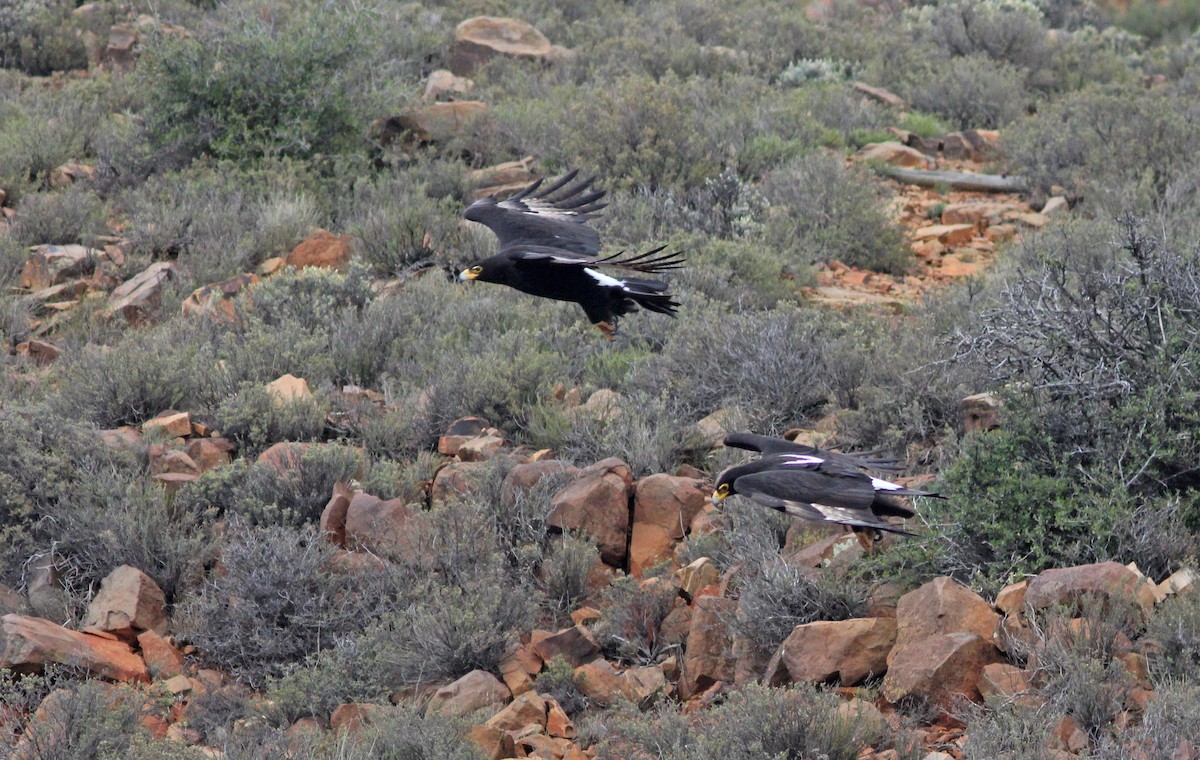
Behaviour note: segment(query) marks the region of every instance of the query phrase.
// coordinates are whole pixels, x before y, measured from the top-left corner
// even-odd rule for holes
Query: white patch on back
[[[884,480],[876,478],[871,479],[873,489],[879,491],[890,491],[903,489],[903,486]]]
[[[584,267],[584,271],[597,281],[601,286],[619,288],[623,290],[627,290],[624,282],[593,269]]]
[[[788,454],[783,456],[786,461],[783,466],[808,467],[816,466],[822,464],[825,460],[819,457],[809,455],[795,454]]]

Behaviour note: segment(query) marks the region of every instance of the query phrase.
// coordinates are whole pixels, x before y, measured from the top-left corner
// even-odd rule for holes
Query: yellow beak
[[[722,494],[718,491],[714,491],[711,496],[711,501],[714,506],[719,506],[726,496]]]
[[[459,281],[465,282],[476,279],[478,277],[478,273],[470,270],[463,270],[458,277]]]

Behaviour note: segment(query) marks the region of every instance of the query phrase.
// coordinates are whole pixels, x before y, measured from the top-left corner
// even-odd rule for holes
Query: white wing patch
[[[822,464],[825,460],[819,457],[809,455],[797,454],[788,454],[783,456],[786,461],[782,466],[805,467],[812,467]]]
[[[871,478],[872,487],[877,491],[889,491],[902,490],[903,486],[897,484],[892,482],[877,478]]]
[[[559,209],[550,204],[543,201],[530,199],[519,202],[501,201],[498,205],[507,209],[533,214],[539,216],[563,219],[569,219],[579,216],[578,212],[572,209]]]
[[[601,285],[607,287],[613,287],[628,291],[624,282],[620,280],[593,269],[584,267],[584,271],[594,279]]]

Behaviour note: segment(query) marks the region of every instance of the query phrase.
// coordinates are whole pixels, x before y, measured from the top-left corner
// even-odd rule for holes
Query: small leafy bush
[[[1024,86],[1024,72],[1009,64],[998,62],[983,54],[973,54],[967,56],[929,62],[928,70],[917,81],[906,84],[901,92],[915,107],[938,116],[958,129],[995,129],[1005,127],[1015,122],[1024,114],[1028,100]]]
[[[1147,625],[1147,636],[1159,644],[1162,649],[1151,658],[1151,676],[1157,684],[1165,684],[1173,681],[1194,683],[1200,676],[1200,595],[1189,593],[1170,598],[1157,608]]]
[[[776,690],[754,684],[731,693],[725,702],[704,713],[695,722],[668,707],[651,716],[623,715],[613,722],[600,751],[601,758],[639,757],[686,760],[719,757],[735,760],[749,760],[766,757],[825,757],[831,760],[854,760],[864,745],[881,746],[877,727],[836,713],[839,700],[835,695],[805,685]]]
[[[17,68],[30,75],[43,76],[55,71],[86,68],[88,63],[85,49],[72,13],[73,3],[56,0],[13,0],[0,5],[0,68]]]
[[[95,195],[82,188],[76,186],[64,192],[34,193],[25,195],[18,206],[17,222],[13,227],[12,234],[17,241],[25,245],[55,244],[59,245],[76,244],[95,245],[97,236],[106,233],[103,221],[103,204]]]
[[[359,631],[381,598],[365,583],[351,575],[330,572],[329,559],[335,549],[313,530],[278,526],[254,527],[235,520],[229,527],[230,537],[221,550],[219,565],[222,572],[213,574],[204,585],[184,600],[176,621],[208,662],[220,665],[250,686],[262,686],[269,677],[282,675],[289,666],[335,643],[340,637]]]
[[[771,212],[767,219],[766,240],[787,259],[797,265],[836,260],[848,265],[882,272],[903,273],[911,264],[911,254],[905,246],[902,232],[887,217],[883,210],[882,197],[876,186],[861,169],[846,169],[840,159],[825,153],[812,153],[769,175],[764,184],[764,193],[771,203]]]
[[[676,599],[676,591],[668,584],[643,585],[631,576],[618,579],[605,589],[601,619],[593,626],[593,631],[606,656],[637,664],[651,664],[660,661],[670,649],[672,643],[663,640],[659,635],[659,627],[670,612]]]

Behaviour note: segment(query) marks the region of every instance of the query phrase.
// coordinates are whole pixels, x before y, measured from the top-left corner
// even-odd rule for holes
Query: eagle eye
[[[728,495],[730,491],[730,487],[728,483],[722,484],[717,488],[717,494],[723,497]]]
[[[472,274],[477,275],[483,273],[483,267],[479,265],[471,266],[468,271]]]

